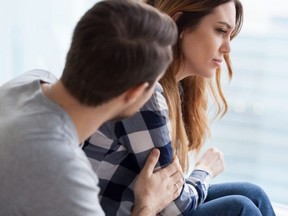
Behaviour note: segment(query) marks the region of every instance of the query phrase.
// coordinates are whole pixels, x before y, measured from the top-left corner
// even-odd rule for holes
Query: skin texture
[[[215,8],[214,12],[204,17],[199,24],[194,30],[188,29],[185,30],[179,35],[182,40],[182,48],[184,57],[186,61],[184,66],[180,70],[177,79],[179,81],[186,77],[196,75],[203,77],[209,78],[214,76],[217,68],[221,67],[221,63],[223,60],[223,55],[226,53],[230,53],[231,50],[230,45],[230,37],[235,25],[235,19],[236,13],[235,6],[233,2],[229,2],[219,6]]]

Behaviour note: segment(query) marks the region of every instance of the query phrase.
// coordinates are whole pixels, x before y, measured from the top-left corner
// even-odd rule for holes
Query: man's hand
[[[194,170],[195,169],[203,170],[209,173],[212,178],[223,172],[224,168],[224,164],[223,153],[214,147],[210,148],[209,148],[200,159],[196,162]]]
[[[171,202],[177,198],[180,194],[184,183],[183,180],[183,173],[177,156],[170,165],[154,173],[153,172],[159,158],[160,153],[158,149],[153,149],[150,154],[143,168],[136,181],[134,190],[135,200],[135,205],[132,212],[133,216],[138,216],[142,215],[149,216],[154,216],[163,209]]]

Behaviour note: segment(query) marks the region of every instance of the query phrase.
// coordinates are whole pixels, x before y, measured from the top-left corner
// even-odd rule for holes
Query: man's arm
[[[180,195],[182,189],[183,183],[183,173],[181,167],[179,163],[178,158],[175,158],[172,163],[168,166],[160,170],[155,173],[153,171],[156,165],[159,158],[160,152],[158,149],[153,149],[150,154],[143,168],[136,181],[134,190],[135,200],[135,205],[132,212],[132,216],[150,216],[154,216]]]

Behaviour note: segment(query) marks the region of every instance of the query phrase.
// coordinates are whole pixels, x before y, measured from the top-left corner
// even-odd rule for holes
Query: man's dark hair
[[[177,29],[171,18],[167,15],[161,13],[152,7],[135,0],[106,0],[95,4],[80,20],[75,28],[70,49],[68,53],[65,66],[61,80],[67,89],[80,103],[91,106],[97,106],[113,98],[118,96],[130,88],[136,86],[145,82],[154,83],[157,77],[166,70],[172,59],[171,46],[173,46],[177,38]]]

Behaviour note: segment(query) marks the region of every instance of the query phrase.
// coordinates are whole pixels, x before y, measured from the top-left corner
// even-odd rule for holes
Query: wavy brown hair
[[[179,94],[179,84],[176,79],[176,75],[179,71],[180,67],[184,64],[184,57],[181,48],[181,42],[179,39],[173,49],[174,53],[174,59],[167,72],[160,82],[162,84],[168,105],[170,118],[172,126],[172,141],[173,149],[179,158],[183,169],[188,169],[188,151],[194,151],[198,153],[210,131],[208,126],[207,107],[207,90],[210,92],[216,104],[217,108],[216,116],[222,117],[228,110],[228,105],[223,93],[221,85],[221,71],[219,68],[216,72],[215,80],[205,78],[197,76],[190,76],[180,81],[181,89]],[[197,27],[202,18],[212,13],[217,6],[233,1],[235,3],[236,15],[236,23],[235,28],[231,35],[231,41],[240,32],[243,21],[243,9],[240,0],[149,0],[145,2],[153,6],[163,12],[171,16],[179,12],[183,13],[176,22],[178,29],[178,40],[180,33],[187,29],[192,30]],[[233,73],[229,54],[224,54],[224,58],[228,71],[229,80]]]

